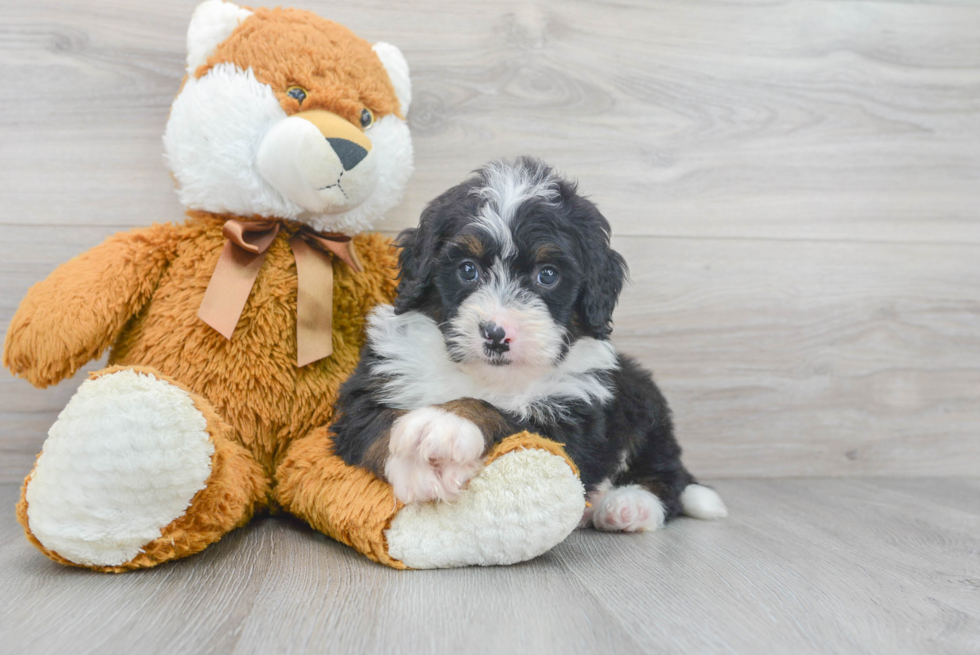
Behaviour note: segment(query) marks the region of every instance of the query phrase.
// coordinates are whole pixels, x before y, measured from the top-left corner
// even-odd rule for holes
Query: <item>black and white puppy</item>
[[[452,499],[478,470],[487,448],[509,435],[526,429],[561,443],[578,467],[591,504],[582,524],[609,531],[636,531],[659,528],[667,518],[683,513],[700,518],[724,517],[727,509],[715,492],[698,484],[682,464],[667,403],[648,373],[630,358],[617,354],[610,341],[611,317],[626,276],[626,263],[610,246],[609,225],[593,203],[577,194],[577,187],[534,158],[488,164],[463,183],[443,193],[425,208],[418,228],[406,230],[399,236],[401,275],[395,306],[379,306],[369,318],[368,339],[356,372],[340,390],[334,434],[336,452],[349,464],[365,467],[392,484],[395,495],[404,502]]]

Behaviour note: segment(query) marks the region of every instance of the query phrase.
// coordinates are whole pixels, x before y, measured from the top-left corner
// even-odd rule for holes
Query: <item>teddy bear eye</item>
[[[286,91],[287,95],[297,100],[301,104],[306,99],[307,95],[306,90],[301,87],[297,86],[291,86]]]
[[[360,122],[362,129],[365,129],[373,124],[374,120],[374,116],[370,109],[365,108],[361,110],[360,118]]]

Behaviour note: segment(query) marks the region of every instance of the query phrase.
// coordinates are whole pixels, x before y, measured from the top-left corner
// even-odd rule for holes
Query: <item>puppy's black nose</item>
[[[367,156],[368,152],[365,148],[349,140],[341,138],[333,138],[327,137],[328,142],[338,156],[345,171],[351,170]]]
[[[485,341],[485,348],[494,353],[499,354],[508,351],[510,340],[506,336],[506,332],[504,328],[491,322],[484,322],[480,324],[481,333]]]

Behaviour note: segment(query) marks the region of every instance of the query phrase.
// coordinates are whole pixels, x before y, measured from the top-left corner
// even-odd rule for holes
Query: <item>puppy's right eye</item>
[[[476,281],[479,277],[479,270],[476,264],[471,261],[463,261],[458,268],[458,275],[463,282],[471,283]]]

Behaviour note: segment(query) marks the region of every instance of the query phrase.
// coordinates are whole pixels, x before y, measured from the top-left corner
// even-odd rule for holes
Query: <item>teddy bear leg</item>
[[[257,505],[266,501],[269,481],[250,453],[234,440],[234,431],[204,399],[152,369],[137,367],[114,367],[92,374],[81,386],[51,428],[32,472],[26,478],[17,508],[18,518],[30,540],[49,557],[61,563],[114,572],[148,567],[200,551],[232,529],[247,522]]]
[[[277,471],[276,497],[284,508],[333,538],[351,546],[375,561],[397,568],[435,568],[511,564],[535,558],[564,540],[577,526],[585,509],[584,490],[575,467],[558,444],[529,433],[514,434],[496,446],[486,459],[485,465],[453,502],[429,502],[406,505],[396,500],[390,485],[364,469],[348,466],[334,453],[329,431],[322,427],[294,443]]]

